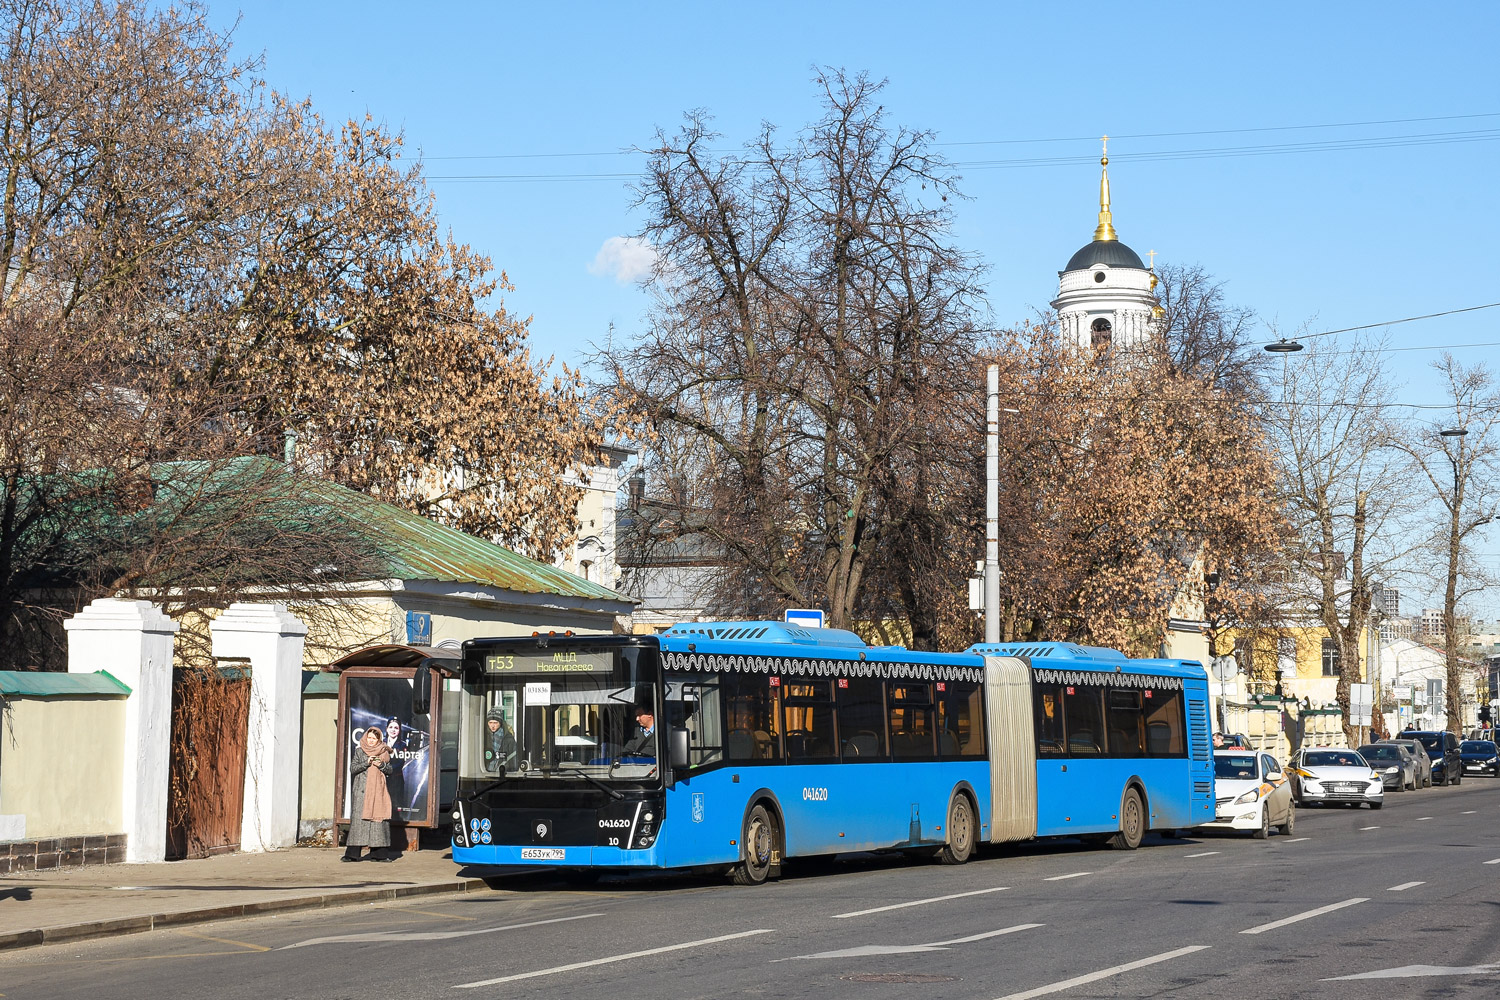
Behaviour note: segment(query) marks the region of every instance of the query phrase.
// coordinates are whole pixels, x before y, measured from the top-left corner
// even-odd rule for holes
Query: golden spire
[[[1093,241],[1116,241],[1118,238],[1111,221],[1109,181],[1107,171],[1107,135],[1102,137],[1101,141],[1103,145],[1101,160],[1102,169],[1100,191],[1100,204],[1099,221],[1093,236]]]

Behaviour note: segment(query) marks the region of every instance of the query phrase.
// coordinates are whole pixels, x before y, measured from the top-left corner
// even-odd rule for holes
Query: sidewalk
[[[53,942],[121,934],[266,912],[316,908],[445,892],[462,892],[486,888],[481,879],[461,877],[449,851],[431,849],[408,853],[392,863],[340,863],[340,849],[301,847],[272,853],[230,854],[199,860],[151,864],[120,864],[20,873],[0,877],[0,950]]]

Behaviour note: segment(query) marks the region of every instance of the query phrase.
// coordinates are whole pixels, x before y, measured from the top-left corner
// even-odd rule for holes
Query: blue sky
[[[744,142],[764,119],[792,132],[817,114],[813,65],[835,65],[889,79],[884,101],[895,123],[933,130],[964,176],[955,239],[988,263],[989,306],[1002,326],[1045,306],[1056,290],[1057,270],[1091,236],[1097,209],[1098,135],[1109,133],[1114,222],[1124,242],[1163,261],[1199,265],[1226,282],[1229,299],[1284,327],[1338,328],[1500,301],[1496,244],[1500,101],[1492,44],[1500,34],[1499,4],[1066,4],[825,3],[691,4],[283,3],[245,2],[235,36],[240,54],[264,53],[270,85],[313,102],[331,121],[367,113],[405,132],[410,152],[423,157],[442,217],[458,237],[489,253],[516,286],[505,305],[532,320],[533,350],[572,363],[613,324],[621,337],[638,329],[646,298],[636,287],[590,267],[605,241],[639,229],[625,179],[639,170],[644,158],[619,152],[650,141],[657,126],[673,129],[690,107],[711,109],[728,146]],[[1500,342],[1500,308],[1391,328],[1393,348]],[[1393,356],[1407,381],[1402,401],[1435,404],[1441,397],[1422,366],[1436,354],[1414,349]],[[1500,347],[1467,347],[1454,352],[1466,362],[1500,359]],[[234,6],[214,4],[216,22],[233,23]],[[533,175],[538,179],[449,180],[477,175]]]

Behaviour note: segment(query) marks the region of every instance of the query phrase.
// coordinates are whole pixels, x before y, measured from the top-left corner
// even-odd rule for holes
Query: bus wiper
[[[575,774],[604,791],[613,798],[618,800],[624,797],[622,793],[606,784],[595,777],[583,771],[577,771],[575,772],[559,772]]]
[[[502,765],[501,773],[497,779],[466,797],[467,801],[472,802],[476,800],[489,792],[498,788],[510,780],[510,776],[505,773]]]

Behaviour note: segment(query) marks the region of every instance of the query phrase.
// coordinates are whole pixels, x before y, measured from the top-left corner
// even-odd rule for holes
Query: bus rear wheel
[[[974,822],[973,811],[966,796],[961,794],[955,796],[949,812],[947,842],[938,853],[940,863],[948,865],[962,865],[972,856],[974,845]]]
[[[764,806],[757,804],[750,812],[745,821],[742,839],[743,860],[732,870],[733,884],[747,886],[760,885],[766,881],[771,872],[779,838],[775,821]]]
[[[1134,850],[1138,848],[1143,838],[1145,830],[1144,808],[1139,792],[1134,788],[1128,788],[1121,804],[1119,832],[1109,839],[1109,847],[1120,850]]]

